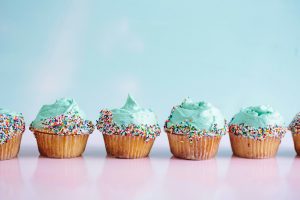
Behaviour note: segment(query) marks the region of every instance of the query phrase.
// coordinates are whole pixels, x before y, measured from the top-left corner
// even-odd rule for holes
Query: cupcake
[[[0,160],[4,160],[11,159],[17,157],[20,147],[21,139],[23,134],[25,130],[25,124],[24,119],[21,113],[17,113],[9,111],[5,109],[0,109]]]
[[[218,109],[209,103],[203,102],[194,102],[187,98],[180,105],[173,107],[170,115],[164,126],[166,132],[168,136],[171,153],[178,158],[193,160],[203,160],[213,158],[217,153],[220,141],[222,136],[226,134],[228,128],[227,127],[226,120]]]
[[[118,158],[140,158],[148,156],[153,144],[156,137],[160,135],[160,128],[157,122],[157,118],[155,114],[149,109],[145,109],[139,106],[135,100],[129,95],[125,104],[122,108],[118,109],[113,109],[109,110],[105,109],[100,111],[100,116],[97,122],[97,129],[103,134],[107,155]]]
[[[291,132],[292,132],[294,143],[294,147],[296,151],[298,156],[300,156],[300,113],[298,113],[294,118],[292,122],[290,123],[289,127],[288,127]]]
[[[85,149],[87,141],[89,136],[94,130],[94,126],[91,121],[87,120],[84,113],[80,109],[77,104],[73,99],[63,98],[58,100],[54,104],[46,105],[42,106],[35,120],[30,124],[30,129],[34,134],[36,138],[39,151],[42,156],[53,158],[69,158],[81,156]]]
[[[278,151],[279,145],[286,132],[286,128],[284,128],[284,124],[282,116],[277,112],[273,110],[270,106],[256,106],[254,107],[249,107],[241,109],[239,113],[234,116],[229,124],[229,132],[232,150],[234,155],[239,157],[250,158],[267,158],[274,157]]]

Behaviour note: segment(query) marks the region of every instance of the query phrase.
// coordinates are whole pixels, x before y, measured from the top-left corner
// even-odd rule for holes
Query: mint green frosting
[[[156,125],[157,123],[157,118],[153,111],[149,109],[145,109],[139,106],[135,100],[134,100],[129,94],[126,102],[124,106],[119,109],[113,109],[111,110],[114,123],[115,123],[120,126],[123,125],[135,124],[136,125]]]
[[[270,106],[260,105],[262,106],[253,106],[241,109],[240,112],[235,115],[231,121],[230,124],[237,124],[235,125],[244,124],[250,126],[254,128],[266,128],[269,126],[284,126],[284,121],[282,116]]]
[[[86,117],[84,113],[79,107],[75,100],[70,98],[63,98],[56,100],[55,103],[47,105],[43,105],[39,111],[38,115],[37,115],[35,120],[32,122],[31,127],[38,129],[42,129],[43,127],[42,121],[46,119],[52,118],[61,115],[66,115],[71,113],[81,117],[84,120],[86,120]]]
[[[192,126],[199,130],[204,130],[211,131],[212,129],[215,124],[217,129],[223,129],[225,125],[225,119],[220,110],[215,107],[211,104],[203,101],[197,102],[193,102],[191,99],[187,98],[178,106],[175,106],[172,111],[170,116],[169,119],[166,124],[167,128],[185,123],[187,123]]]
[[[23,117],[22,113],[14,112],[7,109],[0,108],[0,114],[9,115],[14,116]]]

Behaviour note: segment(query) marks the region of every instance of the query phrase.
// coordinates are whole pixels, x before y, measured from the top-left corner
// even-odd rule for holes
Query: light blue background
[[[165,121],[173,105],[180,103],[184,97],[190,96],[193,100],[206,100],[220,108],[228,120],[242,107],[251,105],[268,104],[283,114],[287,124],[300,109],[299,75],[300,67],[300,0],[256,0],[242,1],[238,0],[184,1],[159,0],[145,1],[130,1],[0,1],[0,47],[1,89],[0,106],[24,113],[28,125],[33,120],[42,104],[49,103],[60,97],[74,97],[89,118],[95,121],[101,108],[120,107],[125,101],[127,93],[131,93],[142,106],[152,108],[157,114],[161,125]]]

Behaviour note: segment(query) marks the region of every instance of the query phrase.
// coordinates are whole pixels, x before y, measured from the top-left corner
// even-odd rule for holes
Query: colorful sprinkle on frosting
[[[90,134],[94,131],[94,126],[92,122],[86,119],[86,117],[84,113],[79,107],[75,100],[71,98],[62,98],[57,100],[51,104],[47,104],[42,106],[37,115],[35,120],[31,123],[30,128],[31,131],[37,131],[45,133],[61,135],[69,135]]]
[[[210,131],[203,129],[204,130],[199,130],[189,123],[189,121],[181,122],[180,124],[174,125],[168,128],[166,124],[170,121],[168,120],[167,120],[164,127],[165,131],[172,134],[186,135],[190,140],[197,139],[202,138],[200,137],[207,136],[212,137],[221,136],[225,135],[228,131],[228,128],[226,122],[224,128],[220,129],[217,128],[217,124],[214,124]]]
[[[6,114],[0,113],[0,144],[4,144],[5,143],[9,140],[13,138],[14,136],[18,134],[22,134],[25,130],[25,124],[24,119],[22,115],[18,116],[9,114]]]
[[[124,125],[126,124],[117,125],[113,120],[113,115],[111,111],[109,110],[101,110],[99,120],[97,120],[97,125],[96,123],[97,128],[102,134],[111,135],[134,136],[141,136],[146,138],[145,142],[146,141],[152,140],[159,136],[161,131],[159,126],[158,124],[154,125],[140,124],[141,125],[131,124]]]
[[[42,130],[33,127],[31,123],[30,128],[30,130],[33,131],[37,130],[40,131],[44,131],[54,133],[58,135],[75,135],[86,134],[90,134],[94,131],[94,126],[92,122],[88,120],[86,120],[82,119],[77,113],[68,112],[70,113],[63,114],[58,116],[45,119],[41,120],[42,128]]]
[[[290,124],[289,126],[289,130],[291,130],[294,134],[296,133],[300,134],[300,111],[294,118]]]
[[[271,106],[261,105],[259,106],[251,106],[241,109],[232,119],[229,124],[229,132],[235,135],[257,140],[263,140],[267,138],[279,138],[279,139],[283,138],[287,130],[284,126],[284,121],[282,117],[279,112],[275,111]]]
[[[283,138],[286,132],[286,128],[285,128],[278,126],[269,126],[265,128],[254,128],[250,126],[244,125],[246,124],[242,124],[236,125],[234,124],[229,126],[229,132],[235,135],[257,140],[263,140],[267,138],[267,137],[272,138],[279,138],[279,139]]]

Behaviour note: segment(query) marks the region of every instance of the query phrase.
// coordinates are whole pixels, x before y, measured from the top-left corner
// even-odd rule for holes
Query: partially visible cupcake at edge
[[[292,132],[294,144],[295,151],[296,151],[298,156],[300,156],[300,113],[298,113],[294,118],[290,124],[288,128]]]
[[[22,135],[24,133],[25,129],[25,124],[23,115],[20,113],[12,112],[8,110],[0,108],[0,160],[4,160],[11,159],[17,157],[17,156],[19,152]]]
[[[34,134],[36,138],[39,151],[42,156],[54,158],[69,158],[81,156],[85,149],[87,141],[89,136],[94,130],[94,126],[92,122],[86,119],[86,117],[82,110],[79,107],[75,100],[70,98],[61,98],[63,99],[56,100],[55,103],[47,105],[43,105],[38,114],[35,120],[30,124],[30,129]]]
[[[239,157],[250,158],[267,158],[274,157],[277,153],[281,140],[284,136],[287,130],[284,126],[284,121],[282,116],[270,106],[263,106],[254,106],[248,107],[241,109],[239,113],[234,116],[229,124],[229,131],[231,144],[234,155]]]
[[[218,150],[221,137],[227,133],[228,129],[226,121],[220,110],[215,107],[211,104],[203,101],[197,102],[193,102],[190,98],[186,98],[180,105],[173,107],[170,115],[164,126],[166,132],[168,136],[171,153],[178,158],[193,160],[201,160],[210,159],[216,156]]]
[[[157,121],[157,117],[152,110],[143,108],[134,100],[132,96],[128,95],[127,101],[123,107],[115,109],[105,109],[100,111],[100,115],[97,121],[97,128],[103,135],[104,140],[106,149],[108,156],[120,158],[140,158],[148,156],[155,140],[157,136],[159,136],[161,131]]]

